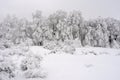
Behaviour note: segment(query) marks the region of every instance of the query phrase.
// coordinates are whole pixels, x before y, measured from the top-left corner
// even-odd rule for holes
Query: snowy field
[[[44,66],[48,72],[48,76],[46,80],[120,80],[120,57],[118,56],[83,56],[69,55],[63,54],[65,55],[50,55],[46,57],[45,58],[43,65],[44,65]]]
[[[43,65],[46,70],[48,73],[48,75],[46,79],[44,80],[120,80],[120,58],[119,53],[120,55],[120,50],[114,49],[97,48],[77,48],[75,54],[73,55],[64,53],[62,54],[51,54],[44,57],[43,61]],[[100,54],[98,55],[94,55],[93,56],[92,51],[97,54]],[[89,55],[83,54],[86,53],[84,52],[89,53]]]
[[[88,48],[90,47],[84,48],[76,48],[76,52],[75,50],[74,54],[64,53],[66,52],[62,52],[50,53],[53,51],[45,49],[41,47],[35,46],[34,47],[30,47],[30,51],[32,52],[32,56],[33,54],[37,56],[41,55],[43,57],[41,62],[41,66],[42,74],[38,74],[44,76],[45,74],[45,77],[41,78],[24,78],[23,73],[25,73],[21,71],[19,67],[17,67],[17,71],[16,72],[17,76],[14,78],[9,79],[12,80],[120,80],[120,50],[118,49],[99,48]],[[15,64],[20,65],[22,58],[23,60],[25,56],[21,54],[17,55],[12,54],[14,55],[10,57],[14,63]],[[34,69],[34,66],[32,66],[33,72],[34,74],[37,70],[38,69],[34,70],[33,67]],[[2,80],[7,80],[7,78],[6,78]],[[1,74],[0,78],[2,76]],[[35,63],[37,64],[36,61]],[[34,60],[36,60],[35,58]],[[21,55],[23,56],[20,56]]]

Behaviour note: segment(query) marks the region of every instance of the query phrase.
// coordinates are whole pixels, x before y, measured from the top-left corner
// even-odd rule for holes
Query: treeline
[[[64,11],[60,10],[56,11],[55,13],[51,14],[47,17],[43,16],[41,10],[40,12],[39,10],[32,14],[32,21],[25,19],[26,18],[20,19],[14,16],[6,16],[6,17],[0,24],[0,47],[4,46],[5,47],[7,48],[13,45],[25,44],[30,45],[35,45],[42,46],[44,45],[46,41],[59,41],[63,42],[69,40],[76,40],[80,41],[80,45],[85,46],[100,47],[104,47],[119,48],[120,46],[120,21],[112,18],[99,18],[92,20],[87,20],[86,22],[82,16],[80,11],[73,11],[68,13]]]

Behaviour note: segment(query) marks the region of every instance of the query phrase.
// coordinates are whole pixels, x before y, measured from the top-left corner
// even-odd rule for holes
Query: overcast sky
[[[19,17],[24,17],[31,18],[31,14],[36,10],[40,10],[42,11],[44,15],[48,15],[53,12],[57,10],[61,9],[66,11],[79,10],[81,11],[84,18],[87,19],[96,18],[100,16],[103,17],[112,17],[120,20],[120,0],[0,0],[0,19],[2,19],[5,15],[10,14],[14,14]]]

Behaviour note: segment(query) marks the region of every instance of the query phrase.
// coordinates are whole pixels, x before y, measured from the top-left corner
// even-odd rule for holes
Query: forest
[[[17,17],[9,15],[6,16],[3,21],[0,22],[0,47],[3,48],[7,48],[13,46],[11,45],[16,45],[23,44],[28,45],[43,46],[50,42],[58,42],[73,41],[75,40],[79,42],[80,47],[88,46],[97,47],[103,47],[116,48],[120,48],[120,21],[113,18],[103,18],[99,17],[95,19],[88,20],[84,20],[84,19],[82,16],[81,11],[75,11],[75,10],[68,13],[62,10],[59,10],[51,14],[47,17],[42,15],[42,11],[38,10],[36,12],[32,14],[32,20],[28,20],[25,18],[20,19]]]

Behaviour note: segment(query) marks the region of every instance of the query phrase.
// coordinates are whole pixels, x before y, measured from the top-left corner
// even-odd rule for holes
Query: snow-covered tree
[[[83,47],[85,45],[83,43],[86,32],[86,29],[83,24],[83,18],[80,11],[72,11],[69,15],[68,19],[66,20],[68,20],[68,24],[70,28],[71,32],[71,37],[74,41],[75,38],[80,38],[78,39],[82,42],[81,43]]]
[[[27,26],[25,32],[26,32],[26,36],[30,38],[31,40],[32,38],[33,44],[34,45],[43,45],[43,41],[44,39],[45,33],[47,30],[45,23],[44,17],[42,16],[42,12],[38,10],[39,11],[36,11],[33,15],[33,22],[30,22]]]
[[[57,11],[56,12],[52,14],[48,17],[49,23],[48,23],[50,28],[49,28],[52,35],[52,38],[55,39],[60,39],[61,35],[62,37],[62,32],[61,32],[64,28],[63,29],[64,26],[67,14],[67,13],[61,10]]]
[[[117,20],[112,18],[106,18],[105,21],[107,25],[107,29],[109,32],[109,43],[110,47],[117,47],[117,43],[120,47],[119,35],[120,37],[120,21]],[[116,46],[115,44],[116,42]]]
[[[20,35],[20,31],[18,29],[19,26],[18,23],[19,22],[17,17],[8,15],[3,21],[1,24],[1,29],[0,30],[2,34],[2,39],[1,37],[2,40],[0,41],[4,41],[1,43],[6,43],[3,45],[7,45],[4,47],[8,47],[11,46],[8,44],[14,43],[12,44],[17,44],[17,41],[16,41],[19,35]],[[8,45],[9,45],[9,46],[8,46]]]
[[[45,41],[55,41],[59,42],[60,41],[64,42],[68,40],[69,42],[69,40],[73,41],[78,40],[80,45],[83,46],[87,46],[87,45],[95,47],[107,47],[116,48],[120,48],[120,21],[112,18],[99,18],[91,20],[87,20],[85,21],[82,16],[80,11],[73,11],[68,13],[64,11],[60,10],[57,11],[47,17],[43,16],[41,11],[37,10],[36,12],[32,14],[32,21],[30,21],[24,18],[22,19],[20,19],[14,16],[7,16],[0,24],[0,45],[1,45],[7,48],[11,46],[8,46],[12,44],[14,45],[18,45],[22,43],[26,43],[30,45],[45,45],[43,44],[47,42]]]

